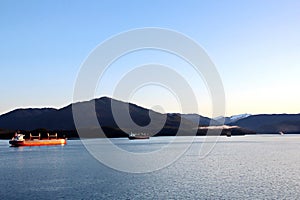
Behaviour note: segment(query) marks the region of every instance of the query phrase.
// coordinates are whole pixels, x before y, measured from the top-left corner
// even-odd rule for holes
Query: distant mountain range
[[[126,124],[119,128],[115,121],[112,113],[111,104],[113,103],[121,117],[129,106],[129,112],[132,119],[135,123],[142,127],[146,126],[151,122],[155,126],[161,126],[161,120],[166,121],[161,129],[158,133],[154,133],[154,130],[149,130],[150,134],[163,135],[176,135],[179,125],[183,131],[183,136],[185,129],[187,135],[191,130],[198,129],[197,133],[199,135],[205,135],[205,128],[197,129],[199,127],[206,127],[210,125],[216,126],[220,126],[222,119],[228,127],[224,129],[231,129],[231,131],[237,134],[270,133],[277,133],[281,131],[288,133],[295,133],[300,132],[300,114],[296,114],[256,115],[243,114],[230,117],[220,117],[213,119],[196,114],[187,114],[171,113],[163,114],[139,106],[134,104],[120,101],[106,97],[102,97],[94,100],[72,104],[60,109],[47,108],[39,109],[18,109],[2,115],[0,115],[0,134],[6,130],[12,130],[10,131],[21,130],[28,131],[38,129],[69,131],[76,131],[72,113],[72,105],[77,106],[81,111],[85,122],[83,127],[79,127],[87,130],[98,129],[89,123],[93,116],[91,113],[86,112],[85,107],[94,104],[97,118],[99,123],[107,136],[112,137],[123,137],[127,135],[122,130],[129,132],[141,132],[137,128]]]
[[[249,129],[258,133],[277,133],[281,132],[288,133],[300,133],[300,114],[262,114],[258,115],[252,115],[247,117],[228,124],[230,125],[234,125],[245,128],[245,129]]]
[[[237,121],[248,117],[252,115],[249,114],[240,114],[238,115],[234,115],[230,117],[225,117],[221,116],[213,119],[218,122],[220,122],[218,123],[224,122],[224,124],[228,124],[226,125],[233,123]]]

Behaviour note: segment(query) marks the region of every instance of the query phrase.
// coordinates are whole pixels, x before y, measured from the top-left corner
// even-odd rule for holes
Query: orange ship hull
[[[10,145],[15,147],[24,146],[40,146],[57,145],[65,145],[66,143],[66,139],[42,139],[40,140],[28,140],[20,141],[10,140],[9,143]]]

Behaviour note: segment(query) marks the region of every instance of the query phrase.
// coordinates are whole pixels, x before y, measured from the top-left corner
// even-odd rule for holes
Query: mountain
[[[252,115],[234,122],[230,123],[230,125],[238,126],[246,129],[254,131],[258,133],[278,133],[282,131],[282,132],[287,133],[295,133],[300,132],[300,114],[271,114],[269,115],[265,114],[261,114],[259,115]]]
[[[221,125],[221,123],[216,120],[206,117],[196,114],[181,114],[182,117],[186,119],[195,123],[198,123],[200,127],[201,126],[218,125]]]
[[[230,117],[230,122],[232,123],[237,121],[248,117],[252,115],[245,113],[247,114],[244,114],[234,115]]]
[[[237,121],[248,117],[252,115],[249,114],[241,114],[237,115],[234,115],[230,117],[225,117],[221,116],[213,119],[218,122],[220,122],[218,123],[224,122],[225,126],[226,125],[233,123]]]
[[[281,132],[288,133],[300,133],[300,114],[252,115],[246,114],[236,115],[229,117],[220,117],[216,119],[212,119],[196,114],[186,114],[172,113],[162,114],[139,106],[134,104],[121,101],[106,97],[103,97],[98,99],[72,104],[60,109],[47,108],[37,109],[17,109],[8,113],[4,114],[0,116],[0,134],[9,137],[13,130],[19,130],[30,131],[34,130],[57,131],[69,134],[70,131],[72,136],[77,136],[76,128],[86,131],[90,137],[97,137],[93,134],[98,132],[99,124],[107,137],[126,137],[128,132],[144,132],[144,126],[149,134],[158,136],[162,135],[167,136],[172,136],[177,134],[179,127],[181,128],[180,134],[185,135],[190,135],[192,130],[198,130],[197,135],[205,135],[208,129],[207,126],[220,126],[211,128],[218,130],[221,128],[220,120],[225,120],[226,128],[223,128],[225,132],[229,130],[238,134],[269,133],[277,133]],[[81,114],[79,119],[80,123],[80,127],[75,127],[72,111],[72,108],[77,110]],[[114,105],[119,117],[123,123],[117,123],[113,114],[111,105]],[[132,119],[135,123],[130,123],[127,119]],[[92,108],[96,112],[91,112],[89,108]],[[130,118],[126,115],[129,111]],[[204,128],[197,128],[199,126]]]
[[[58,110],[50,108],[36,109],[18,109],[5,114],[0,116],[0,127],[5,129],[16,130],[18,129],[23,130],[31,130],[39,128],[52,129],[74,129],[74,125],[70,106]]]
[[[198,124],[181,117],[180,114],[163,114],[141,107],[137,105],[120,101],[106,97],[103,97],[98,99],[72,104],[60,109],[45,108],[41,109],[18,109],[0,116],[0,128],[12,130],[27,130],[27,131],[41,128],[49,130],[75,130],[75,126],[72,113],[72,107],[81,113],[81,125],[80,129],[86,129],[89,133],[93,132],[90,130],[96,130],[99,124],[107,135],[111,137],[126,136],[126,135],[120,128],[129,132],[131,131],[136,132],[140,132],[139,128],[129,123],[124,123],[119,127],[114,118],[111,105],[113,104],[117,111],[120,118],[124,120],[128,119],[127,114],[127,108],[129,108],[129,114],[134,122],[141,127],[145,127],[151,122],[152,126],[147,129],[150,133],[148,134],[167,135],[175,135],[180,125],[184,130],[188,131],[198,127]],[[94,105],[96,116],[98,121],[97,124],[93,123],[93,112],[88,112],[88,109]],[[161,127],[159,132],[157,134],[156,127]]]

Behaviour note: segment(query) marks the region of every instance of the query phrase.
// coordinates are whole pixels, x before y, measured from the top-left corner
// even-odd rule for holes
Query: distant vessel
[[[226,131],[226,136],[229,137],[231,137],[231,131],[229,130]]]
[[[130,140],[141,139],[148,139],[151,138],[147,135],[143,133],[140,134],[130,133],[128,137]]]
[[[280,131],[282,132],[279,132],[280,135],[284,135],[284,132]]]
[[[24,139],[25,135],[16,133],[14,137],[9,141],[9,144],[14,147],[25,146],[38,146],[57,145],[65,145],[66,143],[66,139],[61,139],[57,138],[57,133],[53,135],[50,135],[48,132],[48,138],[44,139],[41,139],[40,133],[38,136],[32,136],[30,133],[30,139]]]

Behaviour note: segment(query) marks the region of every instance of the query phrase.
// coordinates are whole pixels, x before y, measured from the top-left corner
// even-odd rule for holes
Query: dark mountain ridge
[[[181,131],[183,135],[188,135],[194,130],[198,129],[197,133],[199,135],[206,135],[207,129],[203,128],[199,129],[198,126],[205,127],[212,125],[217,126],[223,125],[216,120],[196,114],[191,114],[169,113],[163,114],[134,104],[121,101],[106,97],[101,98],[69,105],[60,109],[46,108],[38,109],[34,108],[26,109],[17,109],[0,116],[0,129],[5,130],[5,132],[17,130],[29,131],[39,129],[43,129],[51,131],[59,130],[61,132],[71,131],[76,132],[76,128],[85,129],[91,132],[101,126],[108,137],[125,137],[127,134],[123,131],[130,132],[143,132],[138,128],[133,126],[129,123],[125,123],[120,126],[116,122],[113,114],[111,105],[113,104],[118,113],[118,116],[125,120],[128,120],[127,109],[129,108],[130,117],[139,127],[148,127],[149,124],[153,124],[147,130],[152,135],[176,135],[179,127],[182,127]],[[269,133],[277,133],[281,132],[290,133],[295,133],[300,132],[300,114],[276,114],[270,115],[263,114],[259,115],[252,115],[233,120],[228,118],[226,125],[238,127],[232,128],[229,127],[230,131],[234,129],[237,134]],[[82,116],[82,120],[81,127],[75,127],[72,111],[72,107],[78,108]],[[87,108],[93,104],[96,113],[89,112]],[[91,123],[94,115],[98,120],[96,125]],[[161,130],[158,132],[154,131],[158,126]],[[164,124],[160,124],[163,120]]]
[[[77,128],[82,129],[86,129],[90,132],[97,129],[100,125],[102,129],[105,129],[107,134],[112,137],[126,136],[123,130],[127,132],[142,132],[129,124],[124,124],[120,128],[114,118],[111,105],[113,104],[118,113],[121,118],[128,118],[126,114],[128,107],[131,119],[140,127],[144,127],[151,123],[152,125],[148,130],[150,134],[165,135],[174,135],[180,126],[188,132],[194,128],[197,128],[198,124],[185,119],[181,118],[180,114],[162,114],[139,106],[131,103],[124,102],[106,97],[101,98],[88,101],[75,103],[60,109],[45,108],[41,109],[18,109],[0,116],[0,128],[11,130],[22,130],[26,131],[38,129],[55,130],[65,131],[70,130],[75,131]],[[75,127],[72,111],[72,106],[79,110],[82,117],[83,123],[81,123],[82,127]],[[94,106],[96,115],[98,122],[97,126],[92,124],[94,113],[88,112],[88,108],[92,105]],[[161,127],[161,130],[157,133],[154,129],[156,127]],[[161,125],[162,119],[165,123]],[[152,131],[151,127],[154,127]]]
[[[259,115],[253,115],[230,124],[254,131],[258,133],[277,133],[281,132],[290,133],[296,133],[300,132],[300,114],[261,114]]]
[[[200,127],[201,126],[220,125],[222,125],[221,123],[215,120],[201,115],[195,114],[181,114],[182,117],[195,123],[198,123]]]

